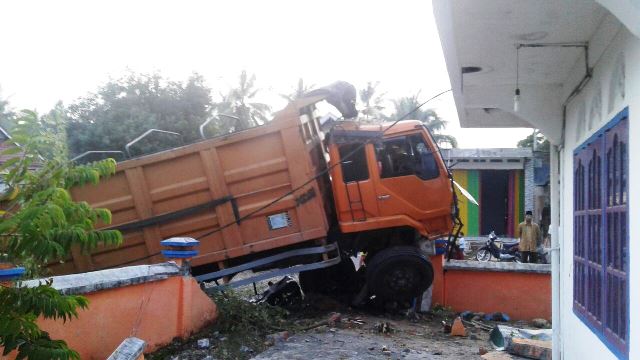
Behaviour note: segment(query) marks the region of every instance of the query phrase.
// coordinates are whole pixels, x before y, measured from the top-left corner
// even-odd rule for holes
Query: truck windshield
[[[439,177],[439,172],[433,151],[428,146],[420,134],[413,134],[413,135],[391,138],[378,143],[376,147],[376,154],[379,165],[381,178],[388,178],[404,176],[415,175],[424,180],[433,179]]]

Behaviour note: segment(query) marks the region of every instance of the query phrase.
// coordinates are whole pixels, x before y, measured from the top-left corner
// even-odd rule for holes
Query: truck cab
[[[448,235],[453,228],[453,191],[448,171],[440,155],[439,150],[427,129],[419,120],[405,120],[394,124],[364,125],[353,122],[335,125],[328,138],[332,184],[338,222],[342,233],[351,233],[381,229],[405,227],[412,228],[425,238],[432,239]]]

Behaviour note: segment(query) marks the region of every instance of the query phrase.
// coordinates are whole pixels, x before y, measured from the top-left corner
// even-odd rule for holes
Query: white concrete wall
[[[640,40],[633,35],[612,16],[608,16],[590,41],[591,65],[594,69],[593,78],[582,92],[572,100],[567,109],[564,147],[560,154],[561,168],[561,225],[560,290],[561,296],[560,311],[562,334],[562,347],[563,359],[616,359],[614,355],[584,323],[572,311],[573,293],[573,152],[575,148],[610,120],[625,107],[629,106],[629,166],[630,272],[630,348],[629,359],[640,359],[640,288],[640,251],[637,239],[640,234],[640,227],[638,207],[640,203]],[[565,99],[584,74],[584,63],[581,57],[563,87]],[[624,63],[625,81],[623,98],[621,93],[610,97],[613,73],[620,70],[620,63]],[[600,105],[592,106],[599,101]]]

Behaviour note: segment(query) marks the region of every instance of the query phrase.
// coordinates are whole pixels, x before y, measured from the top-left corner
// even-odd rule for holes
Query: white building
[[[551,155],[552,239],[558,249],[553,256],[553,299],[554,359],[640,359],[640,244],[637,240],[640,234],[640,122],[636,118],[640,112],[640,2],[636,0],[560,0],[548,1],[504,0],[432,0],[460,121],[463,127],[532,127],[540,129],[554,144]],[[515,88],[520,88],[518,110],[514,111]]]

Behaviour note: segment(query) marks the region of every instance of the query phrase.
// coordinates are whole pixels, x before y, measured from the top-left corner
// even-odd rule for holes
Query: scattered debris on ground
[[[255,296],[245,288],[235,291],[226,291],[212,296],[221,311],[218,320],[208,328],[186,340],[177,339],[167,346],[146,357],[150,359],[193,360],[214,359],[280,359],[284,360],[320,358],[345,359],[431,359],[446,360],[493,359],[521,359],[506,352],[507,346],[503,343],[503,351],[496,351],[490,340],[490,336],[497,336],[491,331],[499,326],[509,325],[532,328],[551,325],[545,320],[526,322],[507,322],[508,314],[498,313],[489,314],[467,311],[456,315],[450,308],[436,306],[428,313],[418,313],[397,308],[382,308],[354,309],[330,297],[316,294],[306,294],[303,299],[297,299],[297,291],[289,279],[285,282],[258,286],[262,295]],[[264,292],[270,290],[287,288],[285,302],[278,300],[286,309],[270,305],[268,301],[259,301]],[[547,340],[537,338],[534,332],[532,340]]]

